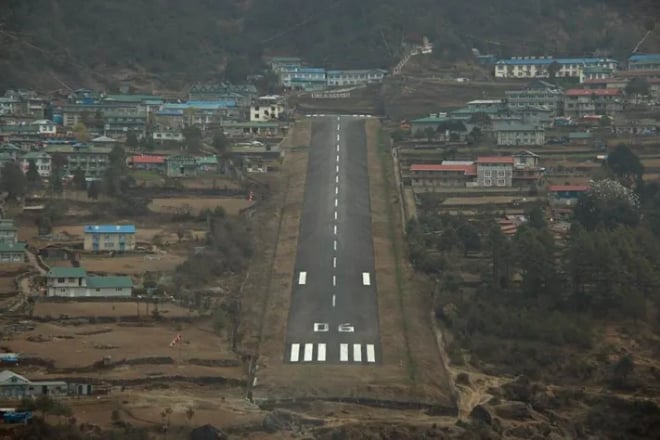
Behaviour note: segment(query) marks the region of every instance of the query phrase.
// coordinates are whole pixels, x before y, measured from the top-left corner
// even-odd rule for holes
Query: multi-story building
[[[285,108],[283,98],[277,95],[261,96],[250,106],[250,121],[255,122],[261,122],[277,120],[284,114]]]
[[[46,147],[44,151],[52,157],[57,154],[64,156],[67,160],[63,170],[68,174],[72,174],[76,169],[83,169],[87,178],[98,178],[102,177],[109,164],[109,155],[112,150],[112,147],[93,146],[76,144],[74,145],[53,145]]]
[[[342,86],[350,86],[382,82],[387,72],[385,69],[357,69],[355,70],[328,70],[326,75],[327,85],[331,87]]]
[[[281,69],[279,73],[281,85],[284,87],[297,89],[310,90],[324,90],[327,84],[326,71],[324,68],[301,67],[286,67]]]
[[[541,78],[550,76],[549,71],[550,66],[556,63],[558,68],[555,76],[562,78],[567,77],[579,78],[582,72],[585,67],[604,67],[613,70],[617,68],[618,63],[616,60],[607,58],[564,58],[542,57],[513,57],[515,58],[498,60],[495,65],[494,74],[496,78]]]
[[[113,251],[118,252],[131,251],[135,249],[136,240],[135,239],[136,229],[134,225],[88,225],[84,227],[84,250],[97,252],[102,251]]]
[[[48,272],[46,276],[47,296],[76,297],[130,297],[132,294],[133,283],[130,277],[124,276],[92,276],[88,275],[85,269],[78,267],[53,267]]]
[[[146,127],[147,116],[146,112],[125,113],[121,112],[117,113],[113,112],[107,112],[103,114],[104,129],[104,133],[109,136],[124,136],[129,132],[136,133],[139,137],[144,136]]]
[[[521,145],[543,145],[545,142],[545,131],[543,127],[539,125],[531,123],[523,123],[512,121],[514,122],[497,122],[493,124],[493,133],[496,139],[497,145],[502,146]]]
[[[9,219],[0,218],[0,243],[9,243],[9,244],[17,242],[17,229],[13,220]]]
[[[512,155],[513,159],[513,163],[512,186],[517,187],[527,187],[538,183],[543,179],[544,169],[539,164],[540,157],[535,153],[528,151],[523,151]]]
[[[210,102],[233,101],[237,107],[246,108],[250,106],[252,102],[257,96],[257,90],[255,86],[251,84],[241,85],[236,85],[228,83],[221,83],[217,84],[197,84],[192,86],[189,92],[189,102]]]
[[[138,110],[137,104],[124,104],[112,102],[105,102],[94,104],[72,104],[64,105],[54,111],[61,116],[62,126],[70,128],[81,122],[91,122],[100,124],[104,123],[105,114],[116,116],[120,114],[128,116],[135,115],[144,115],[146,112]]]
[[[185,177],[197,175],[198,171],[197,158],[191,155],[181,154],[183,155],[171,155],[166,158],[165,163],[166,175],[169,177]]]
[[[623,111],[624,98],[622,90],[618,89],[570,89],[565,92],[564,115],[569,117],[580,118],[589,115],[603,115],[614,116]]]
[[[27,152],[20,160],[21,167],[24,173],[27,173],[31,161],[34,162],[36,167],[39,174],[42,178],[48,178],[51,173],[52,164],[52,160],[50,155],[44,152],[38,151]]]
[[[628,70],[660,70],[660,54],[637,54],[629,57],[628,62]]]
[[[481,187],[512,187],[513,170],[514,160],[510,155],[509,157],[478,157],[476,161],[475,160],[477,176],[477,185]]]
[[[585,81],[597,79],[598,80],[609,78],[613,76],[613,70],[606,67],[594,66],[589,66],[584,68],[581,72],[579,77],[580,83],[584,83]]]
[[[16,111],[17,108],[20,101],[14,98],[4,97],[0,97],[0,115],[13,115]]]
[[[466,187],[469,183],[473,181],[477,174],[476,167],[472,161],[468,161],[460,163],[448,163],[445,161],[441,164],[414,164],[409,167],[409,176],[410,182],[415,190],[428,191],[432,191],[437,188],[450,187]]]

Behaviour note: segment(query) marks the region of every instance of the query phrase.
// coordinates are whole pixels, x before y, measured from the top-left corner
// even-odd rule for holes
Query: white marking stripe
[[[336,168],[336,172],[339,173],[339,165],[337,165]]]
[[[333,250],[335,250],[336,252],[337,248],[337,242],[338,241],[334,240],[333,245]]]
[[[320,343],[318,344],[317,357],[317,361],[325,362],[326,360],[326,344],[324,343]]]
[[[332,281],[333,286],[336,286],[336,276],[334,275],[333,274]]]
[[[353,344],[353,360],[356,362],[362,362],[361,344]]]
[[[337,227],[335,224],[333,228],[334,234],[335,236],[337,233]]]
[[[299,276],[299,280],[298,280],[300,285],[305,285],[306,283],[306,272],[300,272]]]
[[[336,160],[336,162],[339,162],[340,157],[338,156],[340,155],[337,155]]]
[[[336,296],[337,295],[333,294],[332,299],[332,306],[335,307],[336,305]]]
[[[295,343],[291,345],[291,349],[290,360],[292,362],[298,362],[299,360],[299,355],[300,345],[296,343]]]
[[[339,181],[339,177],[337,174],[336,178],[336,182],[338,185]]]
[[[338,194],[339,190],[339,189],[337,186],[335,189],[335,193]]]
[[[304,361],[307,362],[312,361],[313,357],[313,344],[311,343],[306,343],[304,349]]]
[[[340,344],[340,361],[343,362],[347,362],[348,360],[348,344]]]
[[[363,285],[368,286],[370,285],[370,274],[367,272],[363,272],[362,277]]]
[[[338,215],[336,210],[334,213],[334,220],[337,220]]]
[[[374,363],[375,361],[375,348],[374,344],[368,344],[366,345],[367,349],[367,361],[370,363]]]
[[[336,268],[337,262],[337,258],[335,257],[333,257],[333,268]]]
[[[337,139],[338,143],[340,140],[340,136],[341,135],[337,134]]]
[[[334,203],[335,203],[335,207],[339,206],[338,205],[338,200],[339,199],[335,198]]]

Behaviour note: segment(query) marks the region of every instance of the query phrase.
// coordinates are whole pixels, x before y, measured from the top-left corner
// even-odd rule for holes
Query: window
[[[486,169],[488,170],[484,170],[484,177],[491,177],[492,173],[490,169]]]
[[[506,180],[504,179],[497,179],[497,186],[505,186],[506,184]]]
[[[497,176],[500,177],[505,177],[505,170],[498,170],[497,172]]]
[[[115,290],[118,292],[120,292],[124,289],[120,288],[117,288]]]
[[[63,293],[67,292],[66,291],[66,288],[60,288],[60,292]]]
[[[492,180],[490,179],[484,179],[484,186],[492,186]]]
[[[96,292],[100,292],[100,288],[96,288],[95,290]]]

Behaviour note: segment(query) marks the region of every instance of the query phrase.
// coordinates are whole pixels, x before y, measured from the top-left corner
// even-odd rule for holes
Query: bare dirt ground
[[[507,204],[511,203],[515,200],[520,200],[522,197],[496,196],[484,196],[480,197],[449,197],[444,200],[442,204],[444,206],[459,205],[463,206],[468,205],[477,205],[500,204]],[[525,197],[525,202],[533,202],[542,198],[536,197],[530,197]]]
[[[62,315],[65,315],[70,318],[83,317],[111,317],[116,318],[127,317],[148,316],[153,311],[154,307],[152,303],[139,302],[136,297],[136,301],[124,302],[111,301],[105,302],[75,302],[71,301],[63,302],[37,302],[33,311],[33,316],[38,318],[51,317],[56,318]],[[166,318],[171,318],[192,317],[197,316],[197,312],[192,312],[188,309],[171,303],[163,303],[158,305],[159,313]]]
[[[254,202],[250,201],[245,198],[192,198],[154,198],[149,205],[149,209],[157,213],[174,214],[180,213],[183,211],[188,211],[192,214],[196,215],[201,211],[205,209],[213,209],[220,207],[224,208],[228,215],[238,215],[240,211],[251,206]]]
[[[109,257],[90,255],[82,255],[80,259],[81,266],[90,272],[125,274],[141,274],[145,272],[165,272],[174,270],[180,264],[186,260],[186,255],[169,253],[164,253],[140,255],[117,256]],[[64,262],[56,265],[66,266]]]
[[[218,176],[197,176],[199,177],[181,179],[180,181],[184,188],[193,189],[225,189],[232,190],[241,189],[241,186],[235,181],[229,178]]]

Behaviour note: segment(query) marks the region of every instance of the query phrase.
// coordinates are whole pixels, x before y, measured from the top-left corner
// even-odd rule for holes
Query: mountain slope
[[[652,0],[629,1],[625,0],[583,0],[577,5],[571,0],[443,0],[140,0],[119,2],[96,0],[4,0],[0,10],[0,68],[5,73],[0,80],[0,87],[16,86],[59,87],[61,82],[115,82],[119,71],[149,72],[166,78],[212,79],[223,71],[228,60],[237,76],[256,70],[263,54],[299,55],[315,64],[341,67],[390,66],[399,55],[402,40],[409,34],[428,35],[436,44],[438,56],[450,59],[469,56],[472,46],[502,56],[517,54],[552,54],[581,55],[600,50],[624,57],[643,35],[649,17],[660,17],[660,5]],[[660,51],[660,40],[656,31],[641,49]]]

